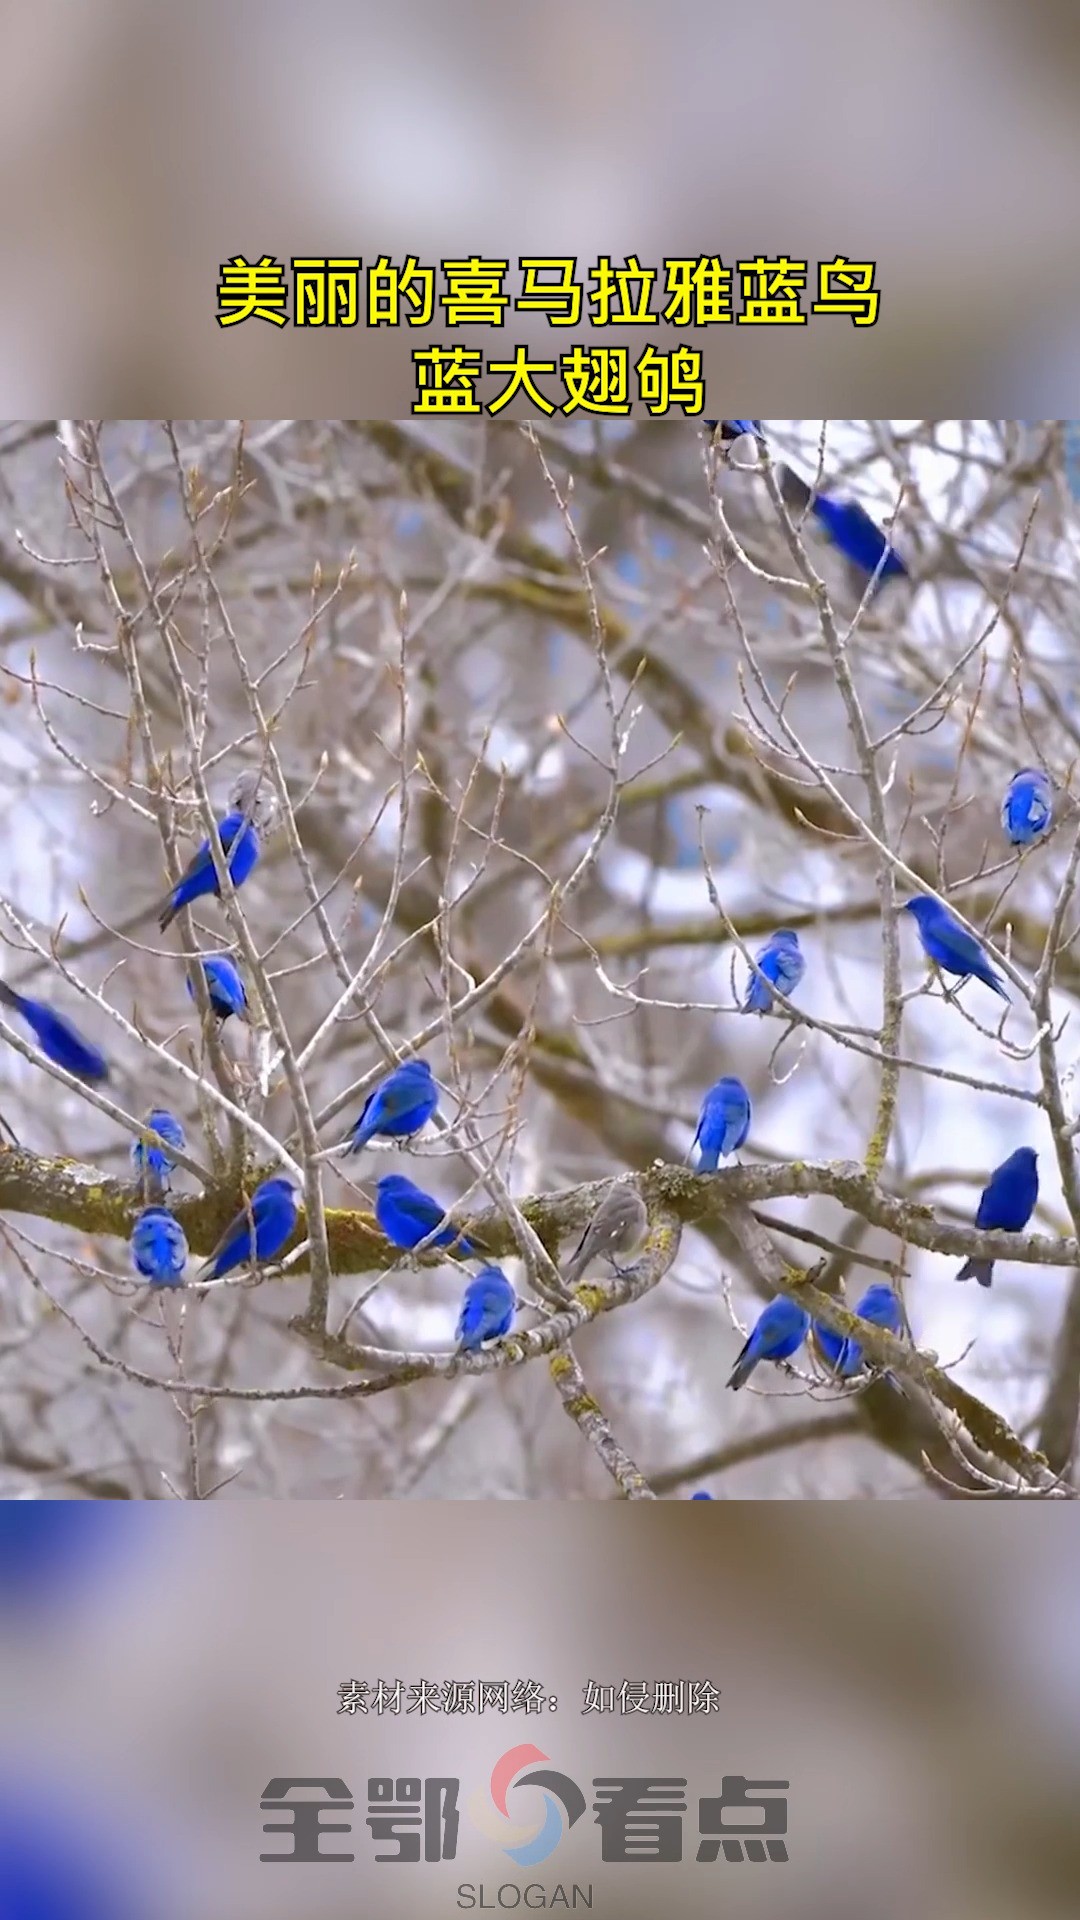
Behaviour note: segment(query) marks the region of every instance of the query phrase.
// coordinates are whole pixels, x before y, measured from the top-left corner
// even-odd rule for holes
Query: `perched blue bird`
[[[375,1215],[382,1233],[395,1246],[411,1249],[428,1239],[447,1215],[444,1206],[402,1175],[392,1174],[381,1177],[376,1186]],[[435,1237],[431,1244],[436,1247],[452,1247],[467,1258],[475,1257],[476,1251],[462,1233],[452,1225],[447,1225]]]
[[[691,1152],[695,1147],[699,1149],[697,1166],[699,1171],[717,1170],[719,1158],[734,1153],[746,1140],[751,1122],[752,1112],[750,1097],[741,1080],[733,1076],[725,1076],[712,1086],[705,1095]]]
[[[981,1196],[975,1222],[976,1229],[988,1231],[998,1229],[1020,1233],[1026,1228],[1036,1205],[1039,1188],[1036,1152],[1027,1146],[1014,1151],[993,1173]],[[994,1263],[989,1259],[970,1258],[956,1276],[959,1281],[974,1277],[980,1285],[987,1288],[991,1286]]]
[[[742,1007],[742,1011],[767,1012],[773,1004],[772,986],[789,998],[801,980],[805,971],[805,959],[800,947],[797,934],[792,929],[782,928],[773,933],[755,956],[755,969]]]
[[[204,976],[212,1013],[222,1022],[232,1015],[245,1020],[247,1013],[247,998],[242,978],[233,961],[225,954],[203,956],[199,962]],[[194,1001],[196,996],[190,976],[186,980],[187,995]]]
[[[1026,768],[1013,775],[1003,801],[1001,812],[1002,826],[1009,841],[1016,846],[1031,845],[1047,833],[1052,823],[1053,787],[1048,775],[1040,768]]]
[[[886,1283],[877,1283],[870,1286],[852,1309],[858,1317],[886,1330],[899,1338],[904,1333],[904,1321],[902,1304],[894,1289]],[[854,1337],[850,1335],[844,1342],[838,1370],[842,1378],[848,1378],[860,1371],[864,1363],[862,1349]]]
[[[229,1225],[198,1275],[199,1280],[218,1278],[235,1269],[253,1263],[268,1263],[275,1259],[290,1237],[297,1223],[299,1206],[296,1189],[286,1176],[273,1176],[262,1182],[251,1196],[250,1207],[241,1210]]]
[[[133,1264],[138,1272],[153,1283],[168,1286],[179,1285],[188,1259],[188,1245],[182,1228],[172,1213],[163,1206],[154,1205],[145,1208],[136,1218],[130,1239]]]
[[[166,1147],[182,1150],[186,1147],[186,1137],[182,1124],[168,1109],[154,1108],[146,1114],[145,1127],[159,1136],[166,1145],[156,1145],[144,1137],[134,1140],[130,1152],[131,1162],[136,1179],[151,1185],[156,1191],[166,1191],[169,1185],[169,1176],[177,1164]]]
[[[812,1324],[814,1341],[826,1366],[833,1371],[838,1370],[845,1347],[847,1343],[845,1336],[828,1327],[822,1322],[815,1320]]]
[[[904,910],[914,915],[923,949],[941,971],[965,979],[972,974],[1007,1001],[1011,999],[1001,978],[992,967],[978,939],[964,928],[948,908],[930,896],[917,896],[905,903]]]
[[[258,831],[254,821],[259,775],[249,771],[238,778],[232,793],[230,809],[216,826],[232,885],[239,889],[255,867],[261,851]],[[201,844],[176,884],[165,897],[159,912],[159,927],[164,933],[182,908],[207,895],[220,896],[220,887],[208,837]]]
[[[418,1133],[437,1111],[439,1094],[428,1062],[422,1059],[410,1059],[398,1065],[372,1090],[365,1103],[360,1116],[342,1151],[347,1155],[360,1152],[373,1137],[406,1138]]]
[[[42,1052],[51,1060],[77,1078],[90,1083],[103,1082],[109,1079],[109,1068],[104,1056],[96,1047],[82,1037],[68,1019],[45,1004],[18,993],[5,983],[0,981],[0,1002],[18,1012],[30,1028]]]
[[[693,1500],[712,1500],[714,1497],[707,1491],[701,1490],[694,1493],[689,1497]]]
[[[778,1295],[762,1311],[740,1353],[726,1386],[736,1389],[741,1388],[759,1363],[764,1360],[781,1361],[792,1357],[804,1342],[810,1326],[810,1319],[807,1312],[786,1296]]]
[[[485,1341],[501,1337],[510,1331],[517,1305],[515,1290],[498,1266],[487,1266],[481,1270],[465,1289],[456,1331],[458,1351],[478,1351]]]

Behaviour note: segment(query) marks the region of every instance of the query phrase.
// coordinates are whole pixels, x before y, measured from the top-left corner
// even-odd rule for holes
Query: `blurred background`
[[[462,1882],[486,1887],[591,1883],[596,1914],[777,1914],[791,1920],[856,1920],[871,1906],[881,1920],[1071,1920],[1080,1863],[1074,1810],[1080,1781],[1080,1700],[1076,1688],[1074,1584],[1080,1575],[1070,1509],[833,1508],[826,1519],[807,1508],[665,1505],[597,1511],[254,1503],[224,1508],[94,1510],[104,1548],[90,1565],[68,1554],[58,1605],[26,1615],[0,1589],[0,1875],[5,1920],[190,1920],[213,1913],[237,1920],[453,1914]],[[588,1809],[542,1866],[518,1869],[474,1823],[468,1806],[505,1750],[526,1740],[583,1789]],[[462,1782],[456,1860],[378,1866],[366,1824],[369,1777],[446,1775]],[[592,1779],[640,1774],[688,1781],[681,1863],[602,1864]],[[788,1864],[697,1863],[697,1798],[718,1793],[723,1773],[789,1782]],[[538,1715],[339,1714],[343,1681],[535,1678],[559,1705]],[[263,1835],[262,1795],[274,1776],[340,1777],[353,1792],[352,1831],[321,1843],[356,1855],[352,1864],[269,1866],[258,1855],[288,1850],[284,1835]],[[582,1714],[585,1683],[707,1678],[721,1689],[719,1712],[703,1715]],[[513,1788],[512,1817],[535,1828],[540,1793]]]
[[[736,1010],[746,971],[709,900],[703,855],[725,911],[752,949],[778,923],[799,927],[809,966],[797,1002],[816,1021],[873,1034],[881,1021],[881,936],[874,869],[863,842],[841,836],[818,786],[794,783],[761,731],[764,687],[789,690],[787,716],[857,809],[865,805],[818,617],[800,590],[750,437],[710,468],[700,429],[648,423],[542,430],[538,447],[513,423],[474,427],[268,422],[189,424],[176,426],[179,465],[211,501],[241,467],[247,490],[220,518],[214,577],[276,730],[304,850],[340,947],[354,968],[381,941],[369,1004],[399,1046],[441,1016],[446,985],[491,977],[580,859],[606,803],[609,724],[585,595],[555,488],[569,488],[620,699],[637,671],[619,814],[592,873],[490,994],[427,1044],[451,1118],[465,1110],[518,1198],[687,1155],[703,1090],[724,1072],[742,1076],[755,1104],[744,1160],[861,1158],[874,1123],[878,1068],[824,1029],[794,1033]],[[862,610],[848,647],[872,730],[898,728],[887,811],[894,846],[999,932],[1026,978],[1036,966],[1075,838],[1076,461],[1067,422],[776,421],[763,426],[773,457],[885,520],[909,571],[887,581]],[[168,1063],[201,1057],[176,936],[158,939],[148,912],[163,885],[162,850],[143,793],[112,614],[70,515],[54,422],[1,431],[4,894],[31,930],[105,1000],[86,1008],[6,922],[3,976],[65,1006],[107,1047],[132,1112],[163,1099],[183,1117],[196,1158],[213,1159],[207,1119]],[[604,1498],[615,1488],[558,1401],[545,1362],[334,1403],[302,1395],[341,1382],[289,1329],[305,1288],[295,1279],[196,1299],[184,1323],[186,1379],[299,1397],[210,1403],[199,1419],[200,1486],[228,1497]],[[588,1386],[656,1491],[752,1497],[931,1497],[973,1485],[921,1403],[882,1384],[842,1393],[805,1360],[790,1377],[764,1367],[741,1395],[723,1386],[762,1293],[727,1234],[687,1229],[674,1267],[647,1297],[583,1330],[578,1345]],[[186,1482],[191,1434],[182,1402],[102,1364],[102,1358],[172,1378],[167,1325],[131,1279],[126,1241],[52,1223],[45,1203],[9,1225],[0,1268],[0,1492],[159,1498]],[[1078,1313],[1065,1272],[1001,1263],[991,1292],[955,1284],[957,1257],[907,1248],[823,1198],[763,1209],[786,1260],[817,1261],[818,1246],[785,1236],[784,1223],[822,1235],[850,1304],[879,1273],[859,1260],[896,1262],[912,1335],[1067,1473],[1075,1439]],[[906,1069],[883,1184],[953,1223],[970,1223],[990,1169],[1019,1144],[1041,1152],[1040,1229],[1068,1233],[1029,1010],[1011,1012],[1002,1045],[977,983],[956,1008],[930,993],[913,927],[901,916]],[[174,630],[190,681],[210,695],[205,754],[215,800],[256,752],[236,662],[198,582],[182,569],[186,536],[165,428],[150,421],[103,428],[101,462],[148,574],[169,580]],[[296,1044],[315,1035],[341,990],[285,834],[275,834],[242,897]],[[129,1136],[6,1048],[2,1110],[26,1147],[126,1177]],[[363,1309],[378,1346],[444,1354],[451,1345],[462,1279],[449,1267],[390,1273]],[[328,1025],[304,1069],[324,1147],[342,1140],[360,1105],[346,1090],[381,1061],[362,1018]],[[459,1154],[434,1140],[326,1165],[328,1204],[364,1207],[380,1173],[406,1170],[449,1205],[474,1185]],[[999,799],[1013,769],[1044,756],[1059,784],[1059,829],[1018,863],[1000,834]],[[137,627],[150,725],[183,793],[183,733],[158,634]],[[1076,976],[1067,911],[1055,981],[1055,1095],[1074,1113]],[[809,516],[802,536],[846,633],[865,588]],[[703,549],[718,534],[709,486],[741,551],[727,590]],[[294,1124],[281,1076],[258,1111],[280,1141]],[[309,628],[314,578],[328,593],[350,553],[356,564],[327,612]],[[138,614],[130,550],[111,542],[116,589]],[[330,1324],[338,1326],[370,1278],[335,1279]],[[157,1060],[108,1023],[111,1006],[167,1050]],[[257,1043],[233,1020],[222,1045],[243,1072]],[[213,902],[199,918],[204,946],[227,938]],[[399,621],[403,590],[409,607],[403,679]]]
[[[714,402],[775,413],[803,412],[809,397],[826,412],[1070,412],[1080,370],[1077,314],[1080,270],[1063,217],[1080,162],[1077,80],[1080,28],[1061,6],[919,0],[905,8],[832,0],[811,10],[770,0],[735,14],[692,0],[657,8],[608,0],[508,10],[490,4],[367,6],[317,0],[301,12],[280,0],[166,9],[143,0],[47,0],[8,12],[0,103],[0,165],[20,186],[0,212],[7,295],[0,313],[0,399],[7,412],[322,414],[404,415],[413,401],[408,341],[393,333],[283,331],[256,321],[221,333],[214,320],[219,266],[238,252],[253,257],[563,253],[585,258],[707,253],[877,260],[884,305],[876,328],[821,316],[798,328],[717,327],[703,337]],[[515,337],[551,343],[546,322]]]

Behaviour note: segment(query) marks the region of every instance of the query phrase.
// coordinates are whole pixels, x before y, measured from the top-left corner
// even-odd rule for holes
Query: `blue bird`
[[[760,422],[753,420],[738,419],[736,420],[706,420],[702,423],[711,435],[715,435],[723,446],[729,446],[744,435],[751,435],[758,439],[762,439]]]
[[[813,1334],[815,1343],[826,1366],[832,1371],[836,1371],[839,1367],[846,1343],[846,1337],[830,1328],[822,1322],[814,1320],[813,1325]]]
[[[233,887],[239,889],[255,867],[261,851],[258,831],[254,821],[259,780],[258,773],[248,772],[239,777],[233,789],[230,809],[217,824],[217,831]],[[182,908],[207,895],[221,896],[209,838],[205,838],[175,885],[167,894],[159,910],[159,927],[164,933]]]
[[[902,1304],[894,1289],[886,1283],[875,1283],[868,1288],[852,1310],[858,1317],[884,1329],[899,1338],[904,1334],[904,1320]],[[864,1364],[862,1348],[852,1335],[843,1342],[843,1349],[838,1368],[841,1377],[848,1378],[860,1371]]]
[[[964,979],[973,975],[1007,1001],[1011,998],[1001,978],[992,967],[978,939],[964,928],[948,908],[930,896],[916,896],[903,906],[915,918],[924,951],[941,971]]]
[[[976,1229],[988,1231],[998,1229],[1020,1233],[1026,1228],[1036,1205],[1039,1188],[1036,1152],[1027,1146],[1014,1151],[993,1173],[981,1196],[975,1220]],[[991,1287],[994,1264],[991,1260],[973,1257],[967,1260],[955,1278],[962,1281],[974,1277],[980,1286]]]
[[[1053,787],[1048,775],[1040,768],[1026,768],[1013,775],[1002,804],[1001,819],[1005,834],[1014,847],[1031,845],[1047,833],[1052,825]]]
[[[108,1063],[101,1051],[82,1037],[68,1019],[43,1003],[19,994],[4,982],[0,982],[0,1002],[18,1012],[30,1028],[43,1054],[75,1077],[90,1083],[107,1081],[109,1077]]]
[[[429,1238],[446,1216],[446,1208],[403,1175],[392,1174],[381,1177],[376,1186],[375,1214],[379,1227],[391,1244],[406,1249],[412,1249]],[[476,1251],[462,1233],[452,1225],[448,1225],[433,1238],[432,1245],[438,1247],[453,1247],[467,1258],[475,1256]]]
[[[131,1162],[136,1179],[141,1183],[145,1181],[157,1191],[168,1190],[170,1175],[176,1164],[166,1147],[182,1150],[186,1147],[186,1137],[182,1124],[168,1109],[154,1108],[149,1111],[144,1122],[147,1129],[155,1132],[166,1145],[162,1146],[153,1143],[144,1137],[133,1141],[130,1151]]]
[[[711,440],[720,449],[726,459],[738,441],[748,434],[758,448],[765,446],[765,435],[761,430],[761,420],[702,420]]]
[[[825,493],[815,495],[805,481],[789,466],[781,464],[778,475],[781,491],[788,507],[801,514],[809,508],[832,542],[857,574],[869,579],[876,575],[875,592],[892,576],[907,575],[907,567],[884,533],[860,504],[852,500],[838,500]]]
[[[133,1263],[137,1271],[154,1284],[172,1286],[180,1284],[188,1256],[188,1245],[182,1228],[172,1213],[165,1207],[153,1205],[143,1209],[135,1220],[130,1239]]]
[[[770,989],[774,986],[787,997],[791,996],[805,973],[805,958],[800,948],[797,934],[792,929],[782,928],[773,933],[755,956],[755,969],[742,1007],[742,1011],[767,1012],[773,1004],[773,995]]]
[[[346,1155],[360,1152],[373,1137],[406,1138],[418,1133],[437,1111],[439,1096],[429,1063],[422,1059],[410,1059],[396,1066],[370,1093],[354,1128],[342,1150]]]
[[[812,511],[836,547],[855,568],[869,578],[877,574],[877,586],[890,577],[907,575],[907,567],[884,533],[860,504],[852,500],[837,500],[820,493],[812,502]]]
[[[752,1109],[749,1095],[741,1080],[733,1076],[724,1076],[709,1089],[703,1100],[697,1129],[691,1149],[699,1148],[697,1167],[699,1171],[716,1171],[719,1158],[732,1154],[745,1143],[751,1123]]]
[[[250,1207],[241,1210],[230,1223],[198,1275],[199,1280],[218,1278],[235,1269],[252,1263],[269,1263],[281,1252],[296,1226],[299,1210],[297,1192],[292,1182],[284,1176],[274,1176],[263,1181],[251,1196]],[[254,1245],[252,1233],[252,1221],[254,1225]]]
[[[247,1015],[247,998],[242,978],[236,966],[228,956],[221,954],[204,956],[196,963],[202,968],[212,1012],[221,1023],[232,1015],[244,1020]],[[196,996],[190,975],[185,982],[188,995],[194,1001]]]
[[[736,1390],[742,1387],[762,1360],[779,1361],[788,1359],[795,1354],[804,1342],[810,1326],[810,1319],[807,1312],[786,1296],[778,1295],[764,1308],[743,1347],[726,1385]]]
[[[712,1500],[714,1497],[707,1491],[702,1490],[694,1493],[689,1497],[693,1500]]]
[[[483,1268],[465,1289],[455,1335],[459,1351],[478,1351],[485,1341],[501,1337],[510,1331],[517,1305],[515,1290],[497,1265]]]

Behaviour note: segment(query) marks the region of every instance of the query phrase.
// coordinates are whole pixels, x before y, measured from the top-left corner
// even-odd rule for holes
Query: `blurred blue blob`
[[[778,473],[781,492],[789,510],[801,516],[809,509],[832,542],[850,563],[858,576],[875,580],[875,593],[891,575],[907,575],[907,566],[881,529],[858,501],[849,498],[839,499],[825,492],[817,493],[789,466],[781,462]]]
[[[647,584],[647,570],[639,547],[621,548],[612,554],[611,561],[614,572],[623,583],[632,588],[641,589]],[[673,561],[677,553],[676,543],[672,536],[663,532],[655,532],[647,537],[648,558],[660,565]]]
[[[85,1576],[95,1575],[104,1564],[127,1550],[132,1531],[128,1509],[105,1502],[36,1500],[0,1501],[0,1621],[29,1614],[36,1616],[43,1608],[78,1599]],[[0,1920],[9,1920],[3,1905],[3,1880],[0,1876]]]
[[[569,669],[577,642],[562,629],[550,629],[546,636],[548,672],[556,677],[564,669]]]
[[[821,493],[812,501],[812,510],[837,548],[853,563],[854,567],[869,578],[876,574],[878,586],[891,576],[905,575],[908,569],[898,553],[889,543],[884,533],[860,504],[853,500],[838,500]]]
[[[8,1779],[0,1779],[0,1920],[160,1920],[164,1910],[143,1875],[132,1864],[132,1849],[113,1821],[103,1819],[103,1809],[82,1801],[72,1806],[70,1789],[52,1778],[27,1783],[22,1777],[17,1787]]]
[[[409,539],[420,532],[425,522],[425,514],[423,509],[410,505],[401,509],[395,518],[395,533],[399,539]]]
[[[619,578],[630,586],[639,587],[643,584],[644,572],[640,558],[635,550],[623,550],[614,556],[614,569]]]
[[[715,1497],[706,1491],[698,1491],[689,1496],[693,1500],[711,1500]]]

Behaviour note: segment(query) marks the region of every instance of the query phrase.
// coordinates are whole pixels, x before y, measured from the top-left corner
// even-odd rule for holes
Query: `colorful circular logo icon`
[[[492,1771],[489,1792],[479,1789],[469,1798],[469,1815],[480,1831],[499,1846],[520,1867],[533,1867],[549,1857],[585,1810],[586,1800],[579,1786],[566,1775],[542,1765],[549,1757],[530,1743],[511,1748],[499,1758]],[[513,1820],[508,1805],[508,1795],[515,1795],[515,1810],[534,1809],[531,1819]]]

